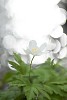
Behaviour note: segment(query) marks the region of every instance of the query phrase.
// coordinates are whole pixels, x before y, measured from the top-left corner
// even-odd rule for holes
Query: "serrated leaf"
[[[61,90],[58,85],[51,85],[52,88],[54,93],[60,95],[60,96],[64,96],[64,91],[61,91]]]
[[[20,64],[22,63],[22,60],[19,54],[15,53],[14,54],[14,58],[16,61],[17,62]]]
[[[10,66],[14,68],[22,74],[26,74],[27,69],[26,68],[25,66],[21,66],[16,63],[12,61],[9,61],[9,63],[13,66]]]
[[[30,69],[30,66],[26,64],[22,61],[21,56],[19,54],[14,53],[14,59],[15,59],[15,61],[9,61],[10,64],[12,65],[11,67],[15,68],[17,71],[21,72],[22,74],[26,74],[29,70]],[[16,62],[15,62],[16,61]]]
[[[22,72],[22,69],[16,62],[10,61],[9,60],[9,64],[13,65],[11,67],[15,68],[17,71]]]
[[[62,90],[66,92],[67,92],[67,84],[65,85],[58,86],[62,89],[60,90]]]
[[[49,100],[51,100],[51,99],[48,93],[44,91],[41,89],[39,91],[41,95]]]
[[[53,94],[53,91],[51,87],[47,85],[44,85],[44,89],[47,93],[52,94]]]
[[[14,53],[14,58],[15,60],[20,66],[25,67],[30,67],[28,65],[23,62],[23,60],[22,60],[20,55],[16,53]]]
[[[49,95],[44,89],[44,87],[40,84],[36,84],[36,87],[39,92],[39,95],[40,93],[43,97],[49,99],[47,100],[51,100],[51,99]]]
[[[67,84],[67,81],[63,80],[65,81],[61,80],[63,81],[60,80],[53,82],[50,83],[60,85]]]
[[[34,87],[30,87],[32,86],[28,87],[30,86],[26,86],[24,89],[26,97],[27,97],[27,100],[31,100],[35,98],[34,89]]]

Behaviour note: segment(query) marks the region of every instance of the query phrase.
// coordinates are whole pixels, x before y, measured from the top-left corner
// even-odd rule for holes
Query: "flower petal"
[[[58,26],[58,27],[54,29],[52,33],[49,35],[54,38],[58,38],[62,36],[63,34],[63,30],[62,26]]]
[[[58,53],[60,51],[61,47],[61,45],[59,41],[57,39],[56,41],[56,47],[53,51],[53,53]]]
[[[47,47],[47,51],[48,49],[49,51],[54,49],[56,46],[57,45],[53,43],[49,43]]]
[[[28,49],[23,51],[27,54],[30,54],[30,50]]]
[[[67,45],[67,35],[64,33],[60,38],[61,46],[64,47]]]
[[[56,46],[56,41],[55,40],[51,38],[51,42],[50,40],[47,46],[47,50],[54,50]]]
[[[31,49],[38,46],[37,45],[37,44],[35,40],[31,40],[29,43],[29,48]]]
[[[66,23],[66,16],[67,14],[65,9],[61,8],[59,8],[60,10],[60,24],[63,25]]]
[[[62,59],[67,56],[67,47],[64,47],[64,49],[63,47],[59,53],[58,58],[61,59]]]
[[[42,51],[46,48],[47,44],[45,43],[41,45],[39,49]]]

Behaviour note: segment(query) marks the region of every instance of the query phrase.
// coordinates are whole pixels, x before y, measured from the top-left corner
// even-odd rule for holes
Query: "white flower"
[[[50,35],[50,36],[54,38],[58,38],[62,36],[63,34],[63,29],[61,25],[60,25],[54,29],[53,30]]]
[[[36,41],[35,40],[31,40],[29,43],[29,48],[28,46],[27,50],[23,50],[27,53],[25,54],[32,54],[34,56],[38,56],[44,53],[45,52],[41,52],[45,50],[46,44],[47,43],[42,44],[39,48],[37,45]]]
[[[61,48],[61,44],[60,41],[56,40],[56,46],[54,50],[53,49],[53,53],[58,53],[59,52]]]
[[[50,43],[48,43],[47,49],[48,51],[52,51],[54,53],[58,53],[59,52],[61,48],[61,44],[60,44],[59,40],[51,38]]]
[[[65,58],[67,55],[67,47],[65,47],[61,49],[58,55],[58,58],[61,59]]]
[[[62,59],[66,57],[67,57],[67,36],[64,32],[62,35],[55,35],[57,36],[56,39],[54,35],[52,37],[50,34],[50,44],[49,42],[47,50],[51,51],[49,53],[53,52],[52,53],[52,56],[54,60],[55,58],[58,59]],[[61,37],[57,37],[59,36]],[[52,44],[53,44],[53,45],[52,46]]]
[[[66,19],[67,13],[65,9],[61,8],[59,8],[60,10],[60,24],[63,25],[66,23]]]
[[[65,34],[63,34],[60,38],[61,46],[64,47],[67,45],[67,35]]]

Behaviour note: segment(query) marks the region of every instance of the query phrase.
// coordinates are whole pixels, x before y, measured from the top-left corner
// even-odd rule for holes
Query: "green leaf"
[[[49,100],[51,100],[51,99],[48,93],[46,92],[42,89],[38,89],[41,95]]]
[[[62,92],[58,85],[50,85],[54,93],[59,95],[61,96],[65,95],[64,94],[63,90]]]
[[[22,60],[20,55],[16,53],[14,53],[14,58],[16,61],[17,62],[20,64],[22,63]]]
[[[16,63],[12,61],[9,61],[9,63],[13,66],[10,66],[16,69],[16,71],[18,71],[22,74],[26,74],[26,72],[28,68],[27,69],[28,66],[21,65],[23,66],[21,66]]]
[[[35,96],[34,92],[35,88],[32,86],[26,86],[24,89],[26,97],[27,97],[27,100],[31,100],[35,98]]]
[[[11,88],[6,89],[8,90],[0,91],[0,100],[15,100],[16,97],[21,93],[19,89],[20,88],[15,87],[17,88],[13,87],[9,87]]]
[[[26,64],[22,61],[21,56],[18,54],[14,53],[14,58],[16,62],[12,61],[9,61],[9,63],[13,66],[10,66],[14,68],[18,71],[22,73],[20,74],[24,74],[28,73],[30,66]]]
[[[45,98],[47,98],[48,100],[52,100],[51,99],[48,93],[44,90],[44,86],[41,84],[36,84],[33,86],[35,86],[39,93],[40,94]]]
[[[59,85],[67,84],[67,81],[65,80],[59,80],[58,81],[50,82],[53,84],[58,85],[61,84]]]
[[[62,90],[66,92],[67,92],[67,84],[65,85],[58,86],[62,89],[60,90]]]
[[[9,64],[13,65],[11,67],[15,68],[16,70],[22,73],[22,69],[21,66],[20,66],[16,63],[12,61],[9,61]]]
[[[22,60],[20,55],[16,53],[14,53],[14,58],[15,60],[20,66],[25,67],[30,67],[28,65],[23,62],[23,60]]]
[[[44,89],[47,93],[52,94],[53,94],[53,91],[51,87],[47,85],[44,85]]]
[[[7,82],[15,73],[11,71],[9,72],[7,72],[4,76],[2,80],[3,82]]]

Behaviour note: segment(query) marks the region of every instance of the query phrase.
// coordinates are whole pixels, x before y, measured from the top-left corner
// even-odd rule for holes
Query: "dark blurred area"
[[[64,8],[67,12],[67,0],[60,0],[62,1],[58,4],[60,8]],[[67,34],[67,20],[66,22],[63,26],[64,32],[65,33]]]

